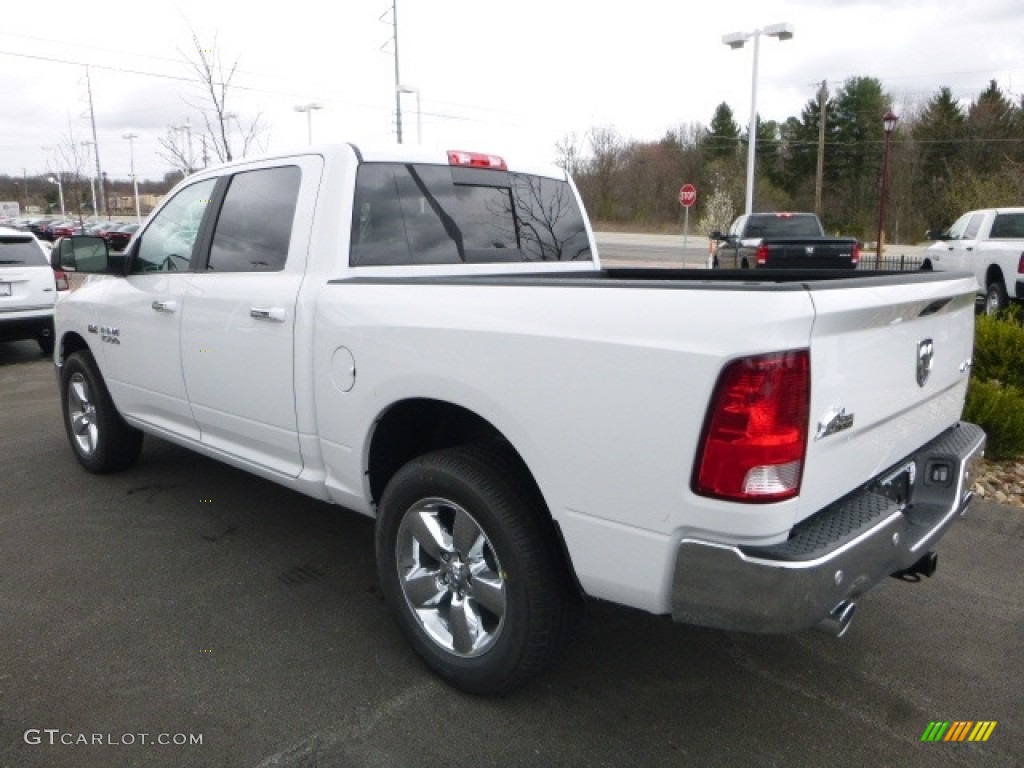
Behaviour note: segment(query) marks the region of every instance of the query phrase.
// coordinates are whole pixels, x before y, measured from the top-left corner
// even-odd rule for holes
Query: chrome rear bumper
[[[739,547],[691,539],[681,540],[675,565],[671,614],[676,621],[726,629],[765,633],[784,633],[810,628],[827,619],[837,606],[862,594],[886,576],[908,568],[921,559],[969,505],[976,464],[983,455],[986,434],[976,425],[960,422],[857,491],[796,525],[787,541],[770,547]]]

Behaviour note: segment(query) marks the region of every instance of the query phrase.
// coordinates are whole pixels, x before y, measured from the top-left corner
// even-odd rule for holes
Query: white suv
[[[64,273],[57,273],[51,268],[49,254],[33,233],[0,227],[0,341],[36,339],[44,353],[52,353],[54,345],[53,324],[54,309],[59,291],[68,289],[68,281]]]

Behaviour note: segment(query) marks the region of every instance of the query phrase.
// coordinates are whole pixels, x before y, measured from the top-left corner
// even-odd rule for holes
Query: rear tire
[[[517,457],[509,449],[494,445],[475,445],[442,450],[416,458],[400,469],[389,483],[380,502],[376,533],[376,552],[382,591],[403,634],[431,669],[456,688],[476,694],[501,694],[515,689],[555,661],[572,640],[581,607],[544,504]]]
[[[126,423],[116,409],[92,355],[85,349],[69,355],[61,370],[61,389],[62,409],[66,433],[77,460],[86,470],[98,474],[126,469],[134,464],[141,453],[143,434]]]

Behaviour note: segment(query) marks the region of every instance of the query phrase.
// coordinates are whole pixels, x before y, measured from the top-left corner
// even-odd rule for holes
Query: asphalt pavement
[[[675,625],[667,619],[602,603],[589,602],[577,644],[561,665],[525,689],[507,698],[477,698],[452,691],[428,672],[401,639],[376,589],[371,520],[302,496],[151,437],[136,468],[100,478],[81,471],[65,441],[52,365],[28,342],[0,345],[0,766],[7,768],[153,766],[232,768],[534,766],[1024,766],[1024,621],[1024,572],[1021,565],[1024,515],[1017,509],[977,501],[940,544],[938,573],[918,584],[889,581],[862,599],[849,633],[839,640],[814,631],[790,636],[756,636]],[[921,742],[933,721],[996,721],[988,742]]]

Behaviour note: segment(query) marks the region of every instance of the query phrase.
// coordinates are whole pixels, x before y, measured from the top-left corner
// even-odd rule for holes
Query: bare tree
[[[166,136],[158,140],[162,148],[161,156],[186,176],[197,167],[196,148],[190,144],[193,140],[202,147],[201,162],[206,167],[210,151],[218,162],[228,162],[240,157],[244,158],[255,147],[260,147],[259,136],[264,131],[260,114],[246,121],[229,108],[229,98],[233,95],[232,84],[238,69],[239,57],[229,65],[224,64],[215,34],[211,45],[204,44],[193,28],[189,26],[193,49],[191,53],[179,51],[195,75],[203,93],[203,97],[195,101],[182,97],[186,104],[200,115],[195,134],[188,125],[186,140],[180,136],[181,127],[170,127]]]
[[[75,212],[80,223],[83,221],[83,209],[87,200],[87,191],[90,185],[85,172],[88,167],[91,155],[88,150],[88,143],[82,140],[76,135],[69,119],[67,133],[61,136],[61,140],[55,149],[57,156],[57,169],[54,173],[63,185],[65,197],[65,208]],[[93,212],[95,215],[95,197],[92,201]]]
[[[576,176],[583,167],[582,152],[580,140],[575,132],[571,132],[564,135],[562,139],[556,143],[556,150],[558,157],[555,163],[572,177]]]

